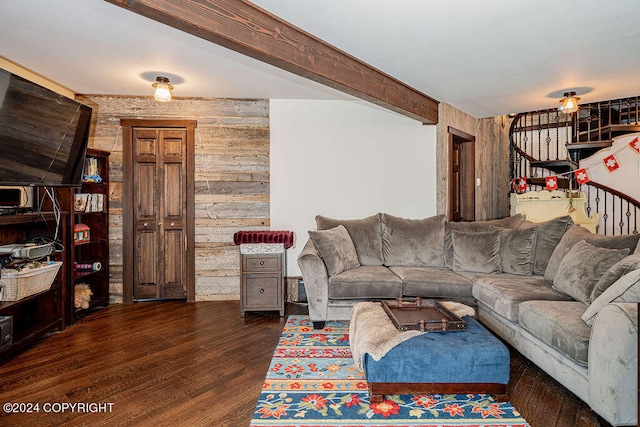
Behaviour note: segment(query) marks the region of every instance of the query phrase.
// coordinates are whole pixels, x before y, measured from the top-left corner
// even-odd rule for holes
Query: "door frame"
[[[169,120],[139,119],[121,119],[120,124],[122,128],[123,148],[123,251],[123,303],[133,303],[135,226],[134,213],[134,194],[132,190],[134,183],[133,173],[135,157],[133,153],[133,128],[137,127],[152,128],[181,128],[187,130],[186,162],[186,211],[185,215],[186,225],[186,257],[185,261],[186,275],[187,302],[195,302],[195,164],[195,128],[197,124],[197,120],[187,120],[173,119]]]
[[[475,221],[475,155],[475,136],[449,126],[447,128],[449,144],[449,161],[448,165],[449,173],[449,194],[447,211],[450,219],[452,215],[453,201],[455,197],[455,191],[460,190],[460,219],[464,221]],[[453,147],[456,143],[460,145],[460,187],[455,189],[452,166],[453,158]]]

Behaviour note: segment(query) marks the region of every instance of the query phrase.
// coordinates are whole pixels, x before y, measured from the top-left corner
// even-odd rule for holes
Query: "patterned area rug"
[[[276,427],[293,426],[317,427],[324,426],[448,426],[530,426],[509,402],[495,402],[490,396],[481,394],[463,394],[457,395],[427,394],[385,396],[385,400],[379,404],[370,404],[364,372],[355,368],[349,346],[348,321],[328,322],[323,330],[314,330],[307,316],[290,316],[282,334],[267,374],[251,425]]]

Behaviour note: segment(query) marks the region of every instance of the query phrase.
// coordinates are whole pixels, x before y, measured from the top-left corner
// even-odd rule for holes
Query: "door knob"
[[[142,224],[144,225],[142,226],[147,227],[148,225],[148,223],[146,222]]]

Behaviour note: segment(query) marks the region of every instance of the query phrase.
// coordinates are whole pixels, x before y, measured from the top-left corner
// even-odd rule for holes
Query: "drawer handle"
[[[260,261],[259,263],[261,266],[264,265],[264,261]]]
[[[265,291],[264,288],[261,288],[259,292],[262,293],[266,292]]]

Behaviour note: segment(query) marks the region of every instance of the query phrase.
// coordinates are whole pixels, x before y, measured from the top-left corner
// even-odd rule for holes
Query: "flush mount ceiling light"
[[[169,84],[169,79],[166,77],[158,76],[156,78],[156,82],[151,85],[155,88],[154,98],[158,101],[163,102],[167,102],[171,101],[173,95],[172,94],[173,86]]]
[[[576,92],[574,91],[564,92],[564,98],[560,101],[561,105],[558,109],[561,113],[569,114],[578,111],[578,102],[580,98],[575,96]]]

